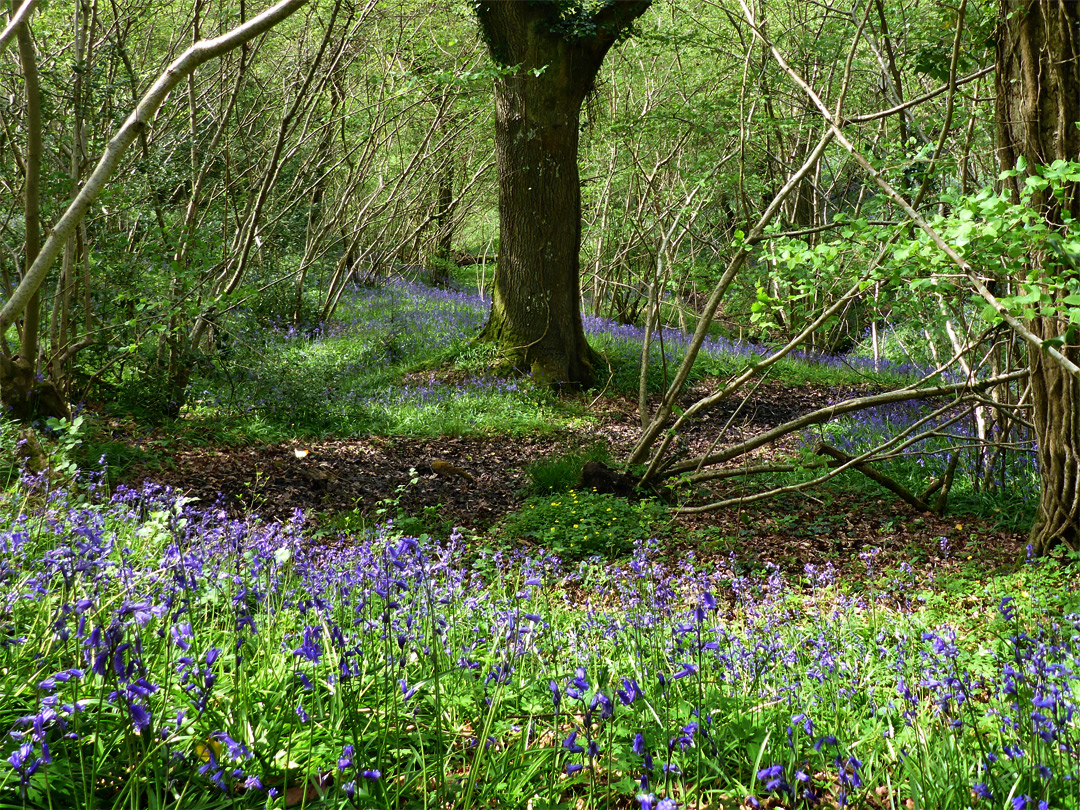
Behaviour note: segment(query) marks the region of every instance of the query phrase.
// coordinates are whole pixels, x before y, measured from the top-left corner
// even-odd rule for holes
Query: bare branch
[[[0,54],[4,51],[17,31],[19,25],[28,21],[29,18],[38,5],[41,0],[25,0],[18,10],[11,18],[8,24],[0,35]]]
[[[149,128],[157,111],[173,88],[201,64],[249,41],[273,27],[305,4],[308,0],[284,0],[224,35],[192,45],[165,70],[143,96],[136,107],[110,141],[97,165],[78,194],[55,225],[37,257],[10,298],[0,311],[0,333],[4,332],[22,312],[45,278],[49,269],[72,233],[115,172],[125,152],[139,134]]]

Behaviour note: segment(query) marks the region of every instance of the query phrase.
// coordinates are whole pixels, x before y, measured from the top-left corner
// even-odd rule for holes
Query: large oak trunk
[[[1015,169],[1023,156],[1029,171],[1057,160],[1080,161],[1080,43],[1080,3],[1063,0],[1001,0],[998,33],[996,75],[999,162],[1003,169]],[[1029,540],[1040,554],[1058,542],[1080,549],[1078,522],[1080,493],[1080,382],[1049,357],[1032,350],[1030,370],[1041,485],[1037,517]],[[1073,183],[1061,201],[1046,190],[1033,195],[1032,202],[1049,224],[1061,226],[1064,212],[1080,218],[1080,184]],[[1058,338],[1066,334],[1067,316],[1040,317],[1030,324],[1033,332],[1043,339]],[[1074,363],[1080,358],[1076,345],[1061,348]],[[1031,257],[1037,270],[1049,256],[1038,253]],[[1023,177],[1010,179],[1017,201]]]
[[[557,3],[494,2],[477,5],[477,14],[494,60],[502,66],[516,66],[496,81],[496,160],[499,183],[500,241],[492,309],[481,339],[495,342],[514,363],[544,383],[586,386],[595,381],[595,355],[583,333],[579,279],[581,227],[580,192],[577,158],[580,109],[607,52],[622,30],[648,7],[649,2],[624,2],[605,7],[590,18],[588,27],[574,31]]]

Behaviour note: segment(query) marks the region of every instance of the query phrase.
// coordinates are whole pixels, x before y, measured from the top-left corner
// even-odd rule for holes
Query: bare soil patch
[[[442,522],[478,532],[489,530],[524,501],[528,463],[599,442],[607,442],[615,459],[628,453],[640,427],[634,402],[626,398],[605,398],[591,404],[597,420],[584,428],[530,437],[507,436],[424,439],[380,437],[235,448],[190,448],[176,452],[171,469],[141,476],[175,487],[207,503],[218,501],[233,515],[255,510],[268,520],[287,519],[300,509],[314,522],[354,509],[370,515],[390,498],[408,515],[436,514]],[[922,568],[941,569],[967,563],[989,570],[1011,566],[1023,554],[1024,535],[997,529],[989,520],[922,514],[885,491],[868,486],[857,488],[822,488],[731,509],[675,517],[666,532],[671,559],[735,557],[752,565],[774,563],[789,571],[830,562],[849,575],[865,575],[860,553],[877,548],[876,567],[907,561]],[[762,386],[748,399],[727,401],[700,418],[682,439],[684,453],[694,453],[747,438],[828,403],[837,391],[772,383]],[[779,445],[760,450],[753,463],[789,454],[800,441],[794,435]],[[431,466],[432,459],[449,462],[468,476],[439,474]],[[738,484],[719,482],[714,488],[716,497],[731,496]]]

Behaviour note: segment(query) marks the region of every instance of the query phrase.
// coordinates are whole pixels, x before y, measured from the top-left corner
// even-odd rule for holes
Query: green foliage
[[[0,490],[6,489],[13,484],[20,474],[18,446],[20,440],[18,424],[8,418],[0,412]]]
[[[79,415],[70,420],[51,418],[47,419],[47,425],[55,443],[55,448],[51,456],[49,465],[53,473],[65,479],[72,478],[77,470],[76,454],[82,442],[80,435],[84,420],[83,416]]]
[[[168,415],[176,415],[179,407],[179,399],[185,392],[177,390],[168,367],[158,361],[155,349],[151,342],[147,341],[132,347],[129,364],[124,368],[116,381],[108,390],[110,406],[114,411],[135,417],[140,421],[152,425],[161,424]]]
[[[634,504],[613,495],[571,489],[554,495],[528,497],[519,511],[510,515],[505,522],[506,533],[512,537],[528,538],[566,560],[582,559],[593,556],[614,557],[628,553],[635,542],[649,537],[661,519],[664,509],[650,499]]]
[[[440,515],[439,505],[424,507],[420,515],[408,513],[402,505],[402,500],[409,489],[417,484],[419,477],[416,468],[410,468],[408,481],[397,486],[394,495],[384,499],[377,504],[371,519],[365,519],[358,507],[334,519],[330,524],[344,532],[365,535],[375,530],[380,524],[383,534],[394,539],[412,537],[450,536],[455,527]]]
[[[615,392],[629,396],[638,396],[641,371],[641,340],[629,340],[601,333],[595,333],[590,336],[590,344],[601,353],[607,364],[608,377],[603,383]],[[655,393],[665,390],[677,368],[679,356],[670,350],[663,351],[659,341],[654,338],[650,351],[650,361],[646,381],[648,392]],[[691,375],[691,381],[699,379],[702,373],[696,366]],[[603,376],[604,366],[600,365],[598,372]]]
[[[105,434],[99,425],[92,422],[75,455],[80,470],[97,470],[102,466],[107,470],[109,483],[114,484],[128,477],[137,466],[145,470],[156,470],[171,462],[158,451],[145,449],[129,440],[114,439]]]
[[[262,328],[278,328],[290,325],[301,331],[310,332],[316,329],[319,325],[321,314],[322,302],[318,291],[308,288],[298,295],[295,286],[286,282],[274,284],[242,293],[244,302],[240,312],[246,318],[251,319],[255,326]]]
[[[1042,214],[1032,203],[1036,196],[1050,196],[1061,202],[1070,188],[1080,181],[1080,162],[1056,161],[1048,166],[1024,166],[1001,176],[1023,176],[1020,204],[1014,204],[1005,190],[999,193],[988,187],[972,195],[950,197],[950,214],[932,219],[931,224],[981,275],[1015,283],[1016,292],[997,299],[1014,315],[1024,318],[1065,316],[1073,327],[1080,326],[1080,225],[1063,210],[1063,228],[1045,222]],[[909,241],[895,247],[892,257],[894,265],[911,278],[911,289],[953,294],[957,289],[948,260],[926,234],[920,231]],[[994,324],[1002,319],[993,306],[981,301],[983,318]],[[1042,261],[1031,260],[1042,255]]]
[[[529,479],[529,489],[533,494],[540,495],[565,492],[580,485],[582,466],[589,461],[609,462],[611,457],[607,445],[595,444],[589,447],[552,457],[538,459],[526,466],[525,471]]]

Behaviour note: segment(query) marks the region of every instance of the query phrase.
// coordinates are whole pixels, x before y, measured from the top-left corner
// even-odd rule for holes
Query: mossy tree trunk
[[[546,384],[588,386],[596,380],[596,357],[585,338],[581,316],[580,274],[581,208],[577,156],[580,110],[608,51],[650,4],[650,0],[622,0],[588,11],[567,2],[480,2],[475,9],[493,60],[510,70],[495,81],[496,159],[499,186],[500,241],[491,315],[481,338],[496,343],[513,363]]]
[[[996,64],[996,112],[999,163],[1003,169],[1016,169],[1020,158],[1025,158],[1028,172],[1057,160],[1080,161],[1080,4],[1069,0],[1002,0],[998,24]],[[1041,492],[1037,515],[1029,540],[1040,554],[1058,542],[1080,549],[1078,514],[1080,507],[1080,381],[1049,357],[1032,350],[1030,362],[1031,392],[1041,478]],[[1080,183],[1072,183],[1060,200],[1047,190],[1034,193],[1032,203],[1051,226],[1061,226],[1067,214],[1080,219]],[[1041,339],[1067,338],[1061,350],[1076,363],[1080,358],[1075,339],[1067,336],[1068,316],[1064,313],[1040,316],[1028,325]],[[1053,253],[1034,254],[1031,258],[1035,272],[1044,272]],[[1025,178],[1009,178],[1016,201]]]

